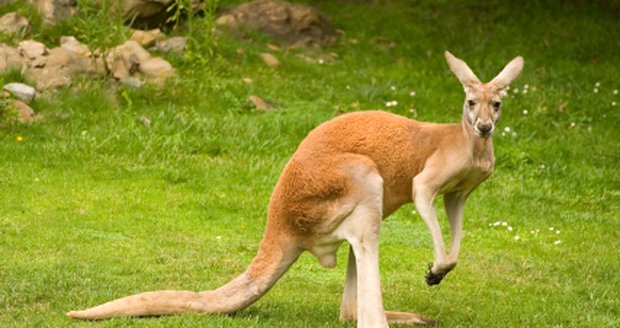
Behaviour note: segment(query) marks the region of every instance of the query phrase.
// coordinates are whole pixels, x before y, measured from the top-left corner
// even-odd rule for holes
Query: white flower
[[[494,223],[493,226],[498,226],[502,223],[498,221]]]
[[[596,95],[599,91],[598,88],[594,88],[593,91]]]
[[[556,234],[560,234],[561,233],[560,230],[556,230]]]
[[[394,86],[390,86],[390,89],[394,91],[396,90],[396,87]]]
[[[509,231],[513,231],[513,228],[510,226],[508,226],[507,229]]]
[[[411,91],[409,95],[413,97],[416,96],[416,91]]]
[[[529,87],[528,83],[527,85],[526,83],[523,87],[524,89],[528,89]]]
[[[549,230],[549,231],[553,231],[556,229],[554,227],[550,227]]]
[[[222,236],[216,236],[216,238],[217,240],[221,240],[222,238]]]
[[[525,94],[529,93],[528,92],[528,89],[523,89],[522,93]]]
[[[506,226],[509,224],[506,222],[502,222],[501,224],[502,226]]]
[[[616,105],[616,101],[612,101],[611,104],[612,107],[615,107]]]
[[[523,115],[527,115],[528,114],[528,110],[526,109],[523,110]]]
[[[511,132],[511,128],[507,126],[504,128],[504,132],[509,133]]]
[[[320,64],[324,64],[324,60],[323,59],[319,59],[318,62]]]
[[[518,87],[517,89],[516,87],[513,91],[514,94],[517,94],[519,91]]]
[[[614,89],[613,92],[614,95],[617,95],[618,94],[618,90],[616,89]]]
[[[596,82],[595,85],[595,87],[600,87],[601,83],[600,85],[600,82]]]
[[[530,231],[531,234],[535,234],[535,231],[533,230]]]
[[[514,240],[519,240],[520,238],[517,234],[514,238]]]
[[[556,240],[554,243],[554,245],[557,245],[561,243],[563,241],[559,240]]]

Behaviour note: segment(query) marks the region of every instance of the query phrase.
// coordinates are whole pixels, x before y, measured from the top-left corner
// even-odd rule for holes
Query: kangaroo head
[[[466,95],[463,110],[463,119],[472,127],[475,134],[484,138],[491,136],[495,128],[495,124],[499,119],[501,112],[501,98],[507,94],[506,90],[508,86],[520,73],[523,67],[523,58],[519,56],[510,61],[505,67],[494,79],[487,83],[482,83],[464,61],[453,56],[450,52],[446,51],[445,57],[451,70],[455,74],[462,84]]]

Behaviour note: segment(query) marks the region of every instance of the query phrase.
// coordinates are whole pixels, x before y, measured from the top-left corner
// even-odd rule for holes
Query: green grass
[[[381,243],[381,273],[386,309],[415,311],[442,322],[442,327],[614,327],[620,325],[620,242],[620,139],[618,135],[620,96],[613,91],[620,88],[620,23],[617,2],[467,1],[386,1],[373,5],[334,1],[311,1],[324,12],[336,28],[346,31],[336,46],[325,51],[301,49],[274,53],[284,64],[280,70],[265,69],[257,54],[267,51],[267,38],[255,36],[245,40],[210,33],[212,20],[194,18],[190,27],[181,27],[168,33],[192,33],[191,48],[184,56],[166,55],[178,71],[178,77],[163,88],[148,86],[136,91],[101,81],[78,80],[73,87],[42,95],[32,104],[40,119],[32,124],[4,126],[0,133],[0,326],[89,326],[354,327],[337,321],[345,268],[345,246],[341,251],[336,269],[323,270],[312,256],[305,254],[265,297],[235,316],[187,316],[138,319],[115,319],[94,323],[69,321],[63,313],[141,291],[164,289],[204,290],[218,287],[243,271],[252,259],[263,232],[268,200],[281,169],[304,136],[315,126],[337,114],[360,109],[384,109],[421,120],[437,122],[458,122],[463,93],[441,56],[445,48],[467,61],[483,80],[492,78],[512,57],[523,54],[527,65],[506,101],[495,144],[497,163],[494,175],[477,189],[466,206],[465,236],[458,266],[438,287],[424,285],[425,264],[432,261],[432,245],[429,232],[410,204],[384,222]],[[130,34],[117,20],[88,6],[80,15],[50,30],[36,25],[32,34],[54,47],[60,35],[74,33],[93,48],[109,46]],[[245,101],[253,93],[276,105],[272,112],[255,111]],[[333,63],[320,65],[301,59],[325,57],[330,51],[338,55]],[[1,84],[24,79],[19,73],[0,74]],[[507,221],[514,230],[490,224]],[[398,100],[398,107],[384,107],[389,100]],[[149,128],[139,121],[142,116],[152,121]],[[243,84],[242,77],[252,77],[254,84]],[[0,7],[0,14],[19,7]],[[376,41],[379,35],[395,44]],[[17,41],[4,35],[4,42]]]

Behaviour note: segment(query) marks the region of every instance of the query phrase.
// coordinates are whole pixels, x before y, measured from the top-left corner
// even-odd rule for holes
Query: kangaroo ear
[[[466,89],[468,89],[481,84],[480,80],[478,78],[463,60],[457,58],[447,51],[445,51],[444,55],[449,66],[451,70],[457,77]]]
[[[517,56],[507,64],[503,70],[489,83],[494,86],[499,90],[505,90],[512,81],[518,77],[522,70],[524,64],[524,60],[521,56]]]

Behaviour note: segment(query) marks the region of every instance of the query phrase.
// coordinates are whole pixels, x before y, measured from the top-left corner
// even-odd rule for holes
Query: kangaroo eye
[[[498,101],[493,103],[493,107],[496,111],[500,111],[499,110],[501,107],[501,102]]]
[[[473,100],[468,100],[467,103],[470,108],[473,108],[476,104],[477,103]]]

